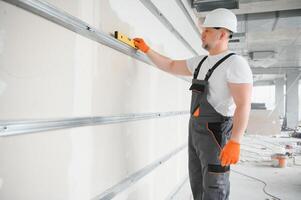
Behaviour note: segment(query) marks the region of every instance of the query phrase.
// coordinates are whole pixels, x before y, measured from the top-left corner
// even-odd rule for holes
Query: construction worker
[[[208,51],[209,55],[197,56],[187,60],[173,60],[163,56],[153,50],[140,38],[134,38],[135,46],[146,54],[156,66],[160,69],[173,74],[188,76],[193,76],[191,88],[192,94],[190,111],[191,115],[189,122],[189,140],[188,144],[189,160],[189,175],[192,192],[195,200],[227,200],[229,196],[230,185],[229,178],[230,165],[238,162],[240,153],[240,142],[247,125],[250,111],[252,84],[252,73],[246,60],[242,57],[228,50],[228,43],[233,33],[237,32],[237,17],[228,9],[219,8],[212,11],[207,15],[203,24],[201,37],[202,41],[202,47]]]

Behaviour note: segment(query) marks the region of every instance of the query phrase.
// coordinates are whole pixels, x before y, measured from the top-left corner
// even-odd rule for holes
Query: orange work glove
[[[240,144],[232,140],[229,140],[229,141],[224,147],[222,150],[219,159],[220,157],[221,164],[222,166],[226,166],[231,164],[235,164],[239,161],[240,149]]]
[[[133,41],[134,39],[134,43],[136,47],[140,50],[145,53],[148,53],[146,52],[150,49],[149,47],[144,41],[142,38],[134,38]]]

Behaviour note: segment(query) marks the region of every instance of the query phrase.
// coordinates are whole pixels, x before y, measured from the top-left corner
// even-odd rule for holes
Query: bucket
[[[285,168],[287,164],[286,163],[286,157],[285,156],[283,157],[278,157],[279,165],[280,168]]]
[[[287,162],[286,155],[284,154],[273,154],[271,157],[272,162],[272,166],[281,168],[285,168],[287,166]]]

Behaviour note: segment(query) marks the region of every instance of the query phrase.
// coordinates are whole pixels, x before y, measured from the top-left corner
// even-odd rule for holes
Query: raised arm
[[[189,71],[185,60],[173,60],[160,54],[149,48],[149,46],[145,43],[143,39],[139,38],[135,38],[134,41],[136,47],[147,55],[154,64],[160,69],[169,73],[177,75],[190,76],[192,75],[190,71]]]

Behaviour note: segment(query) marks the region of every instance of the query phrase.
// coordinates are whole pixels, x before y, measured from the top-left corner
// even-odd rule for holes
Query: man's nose
[[[203,41],[204,40],[206,35],[203,33],[201,33],[200,37]]]

